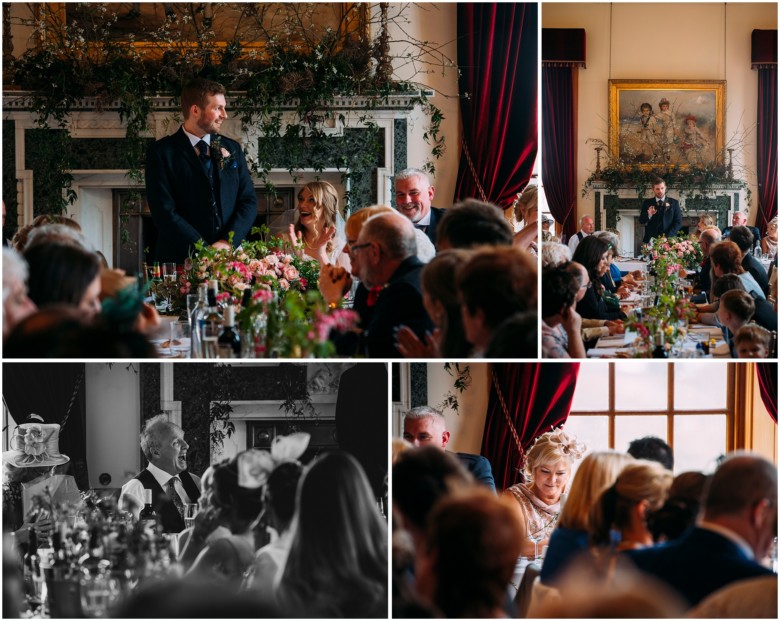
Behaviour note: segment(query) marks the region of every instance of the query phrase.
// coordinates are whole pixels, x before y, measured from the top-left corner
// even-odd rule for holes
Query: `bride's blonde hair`
[[[322,221],[315,222],[315,231],[318,236],[326,226],[332,228],[336,226],[337,216],[339,209],[339,202],[337,190],[333,185],[325,181],[313,181],[302,186],[311,192],[316,205],[323,208],[322,215]],[[302,225],[298,221],[295,226],[295,231],[303,231]],[[328,241],[327,252],[332,251],[332,241]]]

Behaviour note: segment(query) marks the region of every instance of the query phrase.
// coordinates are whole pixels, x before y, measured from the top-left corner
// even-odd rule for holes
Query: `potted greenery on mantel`
[[[659,165],[649,166],[629,165],[611,156],[607,145],[601,139],[588,139],[586,142],[596,144],[597,160],[596,170],[591,173],[583,184],[582,196],[586,197],[593,190],[602,190],[608,195],[617,195],[622,192],[636,193],[635,208],[639,209],[643,199],[650,195],[653,180],[657,178],[664,179],[668,188],[675,190],[683,197],[695,204],[699,201],[713,198],[719,190],[737,191],[745,189],[749,205],[751,193],[746,181],[735,177],[731,159],[734,151],[742,149],[731,145],[727,148],[729,164],[722,164],[724,158],[719,158],[714,162],[702,166],[680,165]],[[681,205],[685,212],[687,203],[683,201]],[[601,166],[601,157],[605,158],[606,164]]]
[[[444,152],[445,144],[440,129],[443,115],[429,99],[430,92],[413,82],[394,80],[387,26],[409,22],[404,14],[409,5],[380,4],[372,11],[366,3],[230,3],[144,4],[124,15],[111,8],[139,5],[96,3],[30,4],[31,17],[12,17],[10,22],[31,28],[38,45],[6,63],[12,88],[24,91],[26,108],[35,115],[38,128],[55,132],[45,145],[50,189],[46,204],[35,204],[36,213],[61,213],[77,198],[71,188],[69,117],[86,98],[98,108],[114,109],[126,125],[126,137],[121,146],[129,180],[139,186],[143,184],[142,166],[148,135],[148,119],[160,97],[172,98],[191,77],[200,76],[224,83],[231,96],[233,115],[266,139],[259,141],[257,157],[250,162],[254,174],[269,185],[268,174],[280,149],[284,151],[290,172],[303,167],[319,169],[309,152],[326,140],[344,142],[333,147],[346,155],[339,159],[345,186],[354,169],[369,168],[372,162],[352,154],[349,131],[335,137],[326,128],[345,126],[344,98],[359,98],[359,108],[353,108],[374,144],[363,145],[364,158],[371,159],[383,140],[378,127],[371,119],[371,112],[401,94],[409,107],[420,106],[430,122],[424,134],[434,160]],[[411,39],[405,43],[417,51],[403,58],[404,63],[420,63],[422,74],[455,65],[428,42]],[[158,15],[144,16],[151,6]],[[427,166],[433,172],[432,159]]]

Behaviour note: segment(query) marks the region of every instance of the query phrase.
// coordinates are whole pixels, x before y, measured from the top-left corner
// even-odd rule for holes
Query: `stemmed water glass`
[[[539,550],[538,546],[541,541],[545,538],[545,528],[543,527],[535,532],[533,532],[528,535],[528,539],[534,543],[534,561],[539,557]]]

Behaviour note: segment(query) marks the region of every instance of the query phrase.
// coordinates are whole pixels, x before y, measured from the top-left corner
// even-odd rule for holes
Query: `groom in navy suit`
[[[668,238],[675,236],[682,226],[682,216],[679,201],[666,196],[666,185],[664,179],[656,178],[653,182],[652,187],[654,198],[643,201],[640,212],[639,222],[646,225],[644,234],[643,243],[648,243],[650,239],[664,235]]]
[[[165,137],[152,144],[147,154],[145,175],[148,202],[154,222],[159,232],[155,260],[183,263],[199,239],[216,248],[229,248],[228,233],[233,232],[233,245],[237,246],[245,239],[256,219],[257,199],[241,146],[237,142],[218,134],[222,123],[227,118],[225,90],[221,84],[197,77],[185,86],[180,97],[184,121],[177,133]]]
[[[733,582],[761,576],[773,576],[772,571],[760,564],[768,553],[777,534],[777,470],[773,464],[760,457],[744,453],[729,457],[715,472],[704,500],[704,513],[698,524],[678,539],[662,545],[629,551],[627,555],[640,570],[662,580],[675,589],[694,606],[710,594]]]

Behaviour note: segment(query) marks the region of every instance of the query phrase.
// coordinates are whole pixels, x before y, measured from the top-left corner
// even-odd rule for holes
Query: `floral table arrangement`
[[[51,519],[54,529],[49,540],[38,541],[38,548],[27,556],[33,559],[25,567],[30,615],[56,618],[75,617],[104,617],[139,585],[181,573],[175,561],[174,536],[163,534],[157,525],[135,521],[130,513],[122,511],[113,497],[101,497],[93,491],[82,492],[80,502],[58,503],[48,490],[34,498],[26,519],[34,521],[38,517]]]
[[[329,337],[332,329],[341,332],[354,330],[359,318],[355,311],[333,307],[327,303],[316,287],[320,271],[317,261],[303,259],[301,248],[282,239],[268,236],[268,228],[254,228],[252,234],[259,233],[262,240],[245,242],[236,248],[228,249],[215,249],[201,241],[196,243],[194,255],[186,261],[179,275],[173,306],[186,315],[186,296],[197,291],[200,284],[216,280],[219,286],[218,303],[236,307],[237,328],[241,332],[243,357],[280,357],[289,358],[312,357],[333,357],[335,348]]]
[[[688,273],[696,270],[704,257],[698,242],[683,237],[672,239],[660,237],[652,240],[642,248],[642,254],[648,262],[648,271],[651,276],[648,280],[647,289],[654,297],[654,304],[630,314],[626,322],[626,330],[635,332],[637,336],[634,345],[637,357],[649,357],[655,346],[655,337],[660,331],[663,335],[664,345],[667,350],[671,349],[677,341],[687,333],[688,323],[695,317],[695,312],[689,303],[688,296],[692,290],[690,283],[684,280]]]

